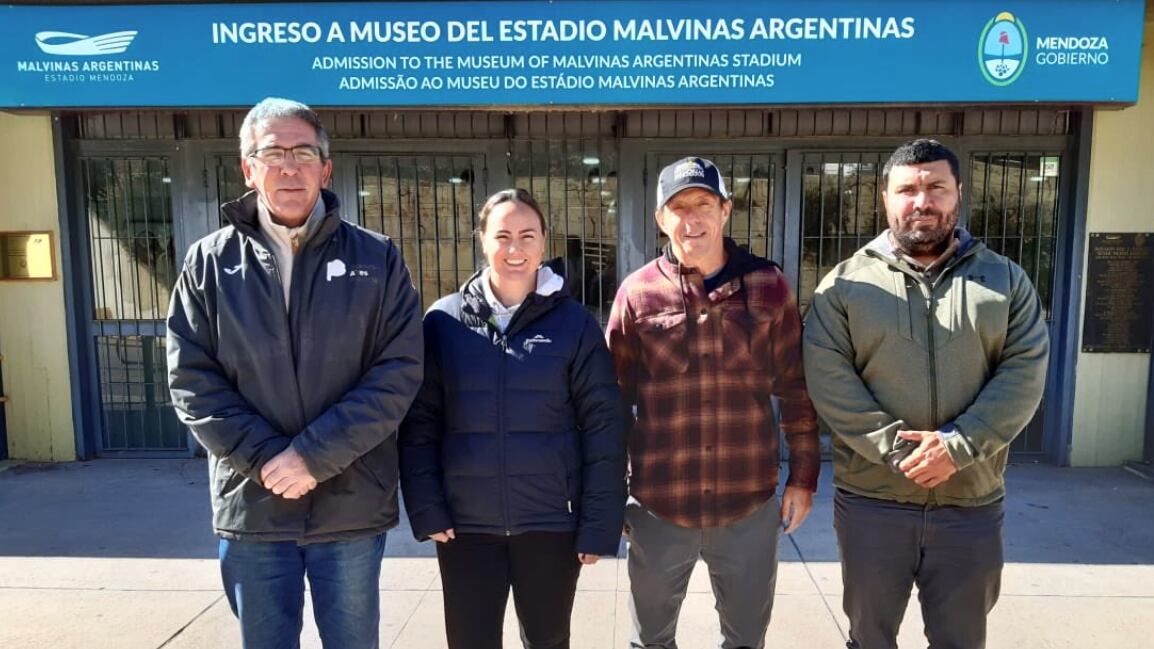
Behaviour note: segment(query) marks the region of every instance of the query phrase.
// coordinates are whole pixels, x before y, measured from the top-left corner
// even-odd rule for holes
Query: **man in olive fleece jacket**
[[[889,229],[830,272],[817,288],[806,320],[804,358],[809,390],[818,412],[834,433],[835,524],[842,561],[845,611],[850,621],[850,649],[888,649],[896,647],[896,636],[913,585],[917,583],[929,644],[936,649],[985,647],[986,617],[998,598],[1002,565],[1003,475],[1010,443],[1032,418],[1043,393],[1048,353],[1048,336],[1042,306],[1024,270],[957,227],[961,187],[957,157],[934,140],[917,140],[900,146],[883,169],[884,197]]]

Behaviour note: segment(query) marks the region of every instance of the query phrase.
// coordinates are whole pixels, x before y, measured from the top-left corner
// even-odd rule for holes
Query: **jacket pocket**
[[[674,313],[649,317],[639,321],[637,325],[642,348],[642,353],[645,366],[650,376],[657,378],[668,375],[684,373],[688,368],[689,362],[687,344],[687,325],[685,313]]]
[[[223,458],[215,458],[213,477],[213,491],[216,496],[221,498],[240,487],[246,479],[242,474],[234,470],[228,460]]]
[[[386,493],[393,491],[399,479],[399,475],[396,452],[389,442],[384,442],[355,460],[354,464],[359,465],[371,480]]]

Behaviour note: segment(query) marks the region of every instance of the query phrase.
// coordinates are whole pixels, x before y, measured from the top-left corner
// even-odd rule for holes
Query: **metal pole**
[[[0,460],[4,460],[8,459],[8,442],[6,426],[6,404],[8,399],[4,392],[3,375],[3,365],[4,357],[0,354]]]
[[[1147,394],[1145,424],[1145,439],[1143,457],[1144,462],[1148,465],[1154,465],[1154,354],[1151,354],[1148,388]],[[2,428],[0,428],[0,436],[2,436]]]

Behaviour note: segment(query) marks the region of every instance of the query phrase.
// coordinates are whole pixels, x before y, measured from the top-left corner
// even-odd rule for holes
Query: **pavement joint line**
[[[161,649],[167,646],[206,613],[223,599],[225,595],[221,594],[206,607],[185,624],[177,630],[167,639],[156,648]]]
[[[807,575],[809,577],[830,617],[842,638],[843,641],[848,641],[848,637],[839,620],[836,613],[831,607],[826,598],[826,594],[822,589],[815,576],[811,570],[809,564],[793,536],[787,535],[790,542],[799,556],[800,560]]]
[[[410,592],[420,592],[421,596],[412,610],[401,625],[396,635],[393,640],[389,645],[390,649],[397,646],[397,644],[415,615],[420,608],[429,593],[434,591],[428,589],[420,591],[407,591]]]

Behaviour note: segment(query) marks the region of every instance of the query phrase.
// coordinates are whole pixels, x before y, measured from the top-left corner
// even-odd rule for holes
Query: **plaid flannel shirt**
[[[779,398],[782,428],[790,450],[788,485],[815,490],[820,469],[820,449],[816,416],[806,388],[801,353],[801,324],[796,303],[779,267],[727,243],[731,258],[744,266],[735,276],[706,295],[703,275],[661,256],[626,278],[617,293],[606,332],[627,408],[637,407],[628,436],[631,495],[659,515],[683,528],[721,527],[747,515],[773,497],[778,482],[779,438],[770,395]]]

